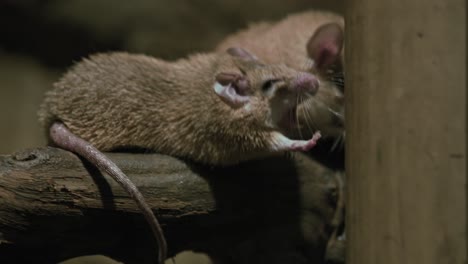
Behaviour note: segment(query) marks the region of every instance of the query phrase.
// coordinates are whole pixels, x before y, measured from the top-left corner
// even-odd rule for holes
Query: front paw
[[[314,147],[317,143],[317,142],[321,137],[321,136],[320,132],[316,132],[310,140],[306,141],[300,140],[302,141],[295,141],[291,144],[290,151],[308,151]]]

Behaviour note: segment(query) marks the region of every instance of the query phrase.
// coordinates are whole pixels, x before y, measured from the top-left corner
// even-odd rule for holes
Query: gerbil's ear
[[[246,60],[250,60],[257,61],[258,59],[256,56],[244,49],[239,47],[231,47],[226,50],[227,53],[233,56],[241,58]]]
[[[237,74],[225,73],[220,73],[215,77],[216,81],[214,86],[214,90],[217,95],[225,102],[229,105],[233,107],[240,107],[247,103],[250,99],[250,96],[245,95],[249,87],[248,81],[241,75]]]
[[[333,23],[329,23],[319,27],[314,34],[309,40],[306,46],[309,57],[314,60],[314,65],[319,69],[325,69],[329,66],[336,62],[340,55],[343,45],[344,38],[344,34],[342,29],[339,24]]]

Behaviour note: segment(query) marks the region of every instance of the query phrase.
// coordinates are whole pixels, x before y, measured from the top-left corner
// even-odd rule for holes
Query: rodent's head
[[[256,121],[260,125],[274,129],[287,130],[294,128],[297,120],[296,113],[297,104],[309,97],[313,97],[317,92],[319,85],[318,79],[312,74],[298,71],[283,64],[270,65],[261,63],[256,57],[245,50],[240,48],[231,48],[227,50],[228,57],[223,58],[231,62],[231,66],[227,68],[223,68],[218,71],[215,76],[215,80],[214,91],[224,102],[236,111],[241,118],[249,118]]]
[[[310,63],[305,70],[314,74],[320,79],[321,83],[320,89],[316,96],[312,97],[300,104],[298,108],[299,131],[307,137],[315,129],[319,128],[324,136],[339,137],[344,136],[344,74],[343,59],[344,33],[342,27],[336,23],[327,23],[320,26],[309,39],[306,45],[306,49]]]

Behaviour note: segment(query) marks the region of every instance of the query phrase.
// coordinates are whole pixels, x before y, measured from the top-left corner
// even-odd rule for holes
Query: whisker
[[[306,93],[307,97],[308,95],[310,99],[311,97],[313,101],[314,99],[314,103],[320,104],[321,106],[325,107],[326,110],[330,112],[334,115],[338,117],[343,118],[343,115],[337,112],[331,108],[323,102],[319,100],[316,99],[313,95]]]
[[[329,151],[330,152],[332,152],[336,150],[338,145],[342,146],[341,145],[340,143],[342,140],[341,141],[342,137],[340,136],[335,139],[333,144]]]
[[[346,140],[345,136],[345,132],[344,132],[340,135],[341,139],[341,146],[339,147],[344,148],[345,146],[345,141],[346,143],[345,138]]]
[[[335,111],[329,107],[327,107],[327,110],[336,116],[339,117],[343,118],[344,116],[341,114]]]
[[[301,128],[300,124],[301,125],[299,121],[299,116],[297,112],[298,110],[298,106],[297,108],[298,104],[299,106],[300,100],[301,95],[297,94],[299,95],[296,98],[296,125],[299,135],[300,139],[304,139],[301,129]]]
[[[304,107],[303,111],[305,119],[305,122],[307,126],[307,129],[312,133],[317,130],[317,127],[313,120],[314,119],[310,117],[312,116],[310,109],[313,107],[311,105],[307,104],[303,104]],[[313,98],[312,100],[316,100],[315,99],[316,98],[310,97]]]

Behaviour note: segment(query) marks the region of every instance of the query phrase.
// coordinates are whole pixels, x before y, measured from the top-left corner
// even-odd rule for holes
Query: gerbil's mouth
[[[297,121],[297,106],[293,106],[285,111],[278,125],[282,128],[285,129],[289,130],[297,127],[298,122]]]

